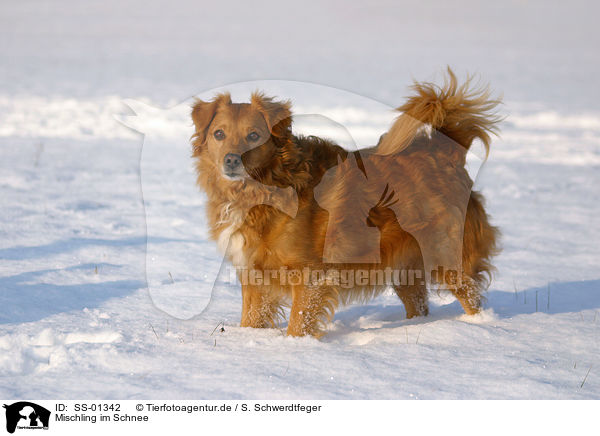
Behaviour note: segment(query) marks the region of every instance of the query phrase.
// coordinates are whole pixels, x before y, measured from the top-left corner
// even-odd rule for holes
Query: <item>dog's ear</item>
[[[197,98],[192,107],[191,115],[195,128],[195,132],[193,136],[194,142],[196,144],[201,144],[205,142],[207,130],[216,114],[218,107],[224,104],[231,104],[231,97],[228,93],[218,94],[211,102],[205,102]]]
[[[280,138],[286,137],[291,134],[292,115],[291,112],[291,103],[289,100],[283,101],[276,101],[271,97],[267,97],[261,92],[255,91],[251,97],[251,104],[259,110],[263,115],[270,131],[273,136]]]

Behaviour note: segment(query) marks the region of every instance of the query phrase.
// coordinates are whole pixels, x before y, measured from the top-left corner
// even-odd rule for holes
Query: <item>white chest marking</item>
[[[245,239],[243,235],[239,230],[242,221],[239,216],[228,207],[226,207],[221,216],[220,223],[227,223],[228,225],[221,232],[218,237],[217,243],[219,250],[227,255],[230,259],[234,266],[246,266],[246,260],[244,254]]]

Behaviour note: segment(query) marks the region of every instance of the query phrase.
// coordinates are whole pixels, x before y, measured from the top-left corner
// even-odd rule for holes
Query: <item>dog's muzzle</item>
[[[223,173],[226,178],[235,180],[244,177],[244,169],[242,163],[241,157],[239,154],[229,153],[225,155],[223,162]]]

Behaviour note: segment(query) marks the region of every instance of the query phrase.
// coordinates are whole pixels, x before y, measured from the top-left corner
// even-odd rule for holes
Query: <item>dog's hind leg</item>
[[[396,293],[403,303],[406,311],[406,317],[409,319],[418,316],[427,316],[429,312],[428,305],[428,298],[427,289],[424,284],[416,284],[414,285],[394,285],[393,287]]]
[[[452,293],[462,306],[466,314],[471,315],[478,314],[481,310],[483,296],[481,294],[480,289],[476,282],[467,276],[463,276],[462,282],[459,287],[450,290]]]

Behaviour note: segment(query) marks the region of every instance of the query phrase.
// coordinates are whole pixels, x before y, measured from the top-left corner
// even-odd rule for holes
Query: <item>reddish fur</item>
[[[226,253],[235,266],[274,270],[322,266],[326,238],[340,238],[330,246],[332,256],[357,252],[364,248],[338,232],[344,221],[353,219],[353,211],[362,211],[370,227],[376,227],[380,234],[380,264],[347,264],[346,268],[372,269],[386,266],[424,270],[425,264],[419,241],[428,241],[431,234],[447,232],[449,238],[460,238],[462,283],[451,290],[469,314],[480,309],[480,292],[486,285],[492,270],[490,259],[496,252],[497,229],[489,224],[481,195],[471,191],[471,182],[463,167],[465,154],[474,139],[479,138],[489,148],[489,132],[493,131],[496,118],[488,113],[497,102],[488,100],[487,91],[470,91],[467,84],[459,87],[451,70],[448,83],[441,89],[429,84],[415,84],[416,94],[400,109],[404,112],[375,148],[352,154],[331,142],[315,137],[295,137],[291,131],[290,102],[277,102],[261,94],[253,93],[250,104],[233,104],[227,94],[218,95],[212,102],[197,101],[191,111],[196,130],[193,139],[193,155],[198,173],[198,184],[208,195],[207,210],[212,238],[231,237]],[[283,285],[275,278],[269,285],[255,286],[243,284],[242,326],[261,327],[275,326],[283,314],[282,308],[291,303],[288,335],[323,334],[323,323],[331,318],[339,302],[368,298],[383,289],[375,287],[348,289],[325,285],[313,287]],[[427,314],[427,291],[423,284],[396,288],[409,317]],[[226,180],[221,174],[220,167],[225,153],[240,153],[245,158],[244,165],[250,177],[237,181]],[[244,140],[249,129],[259,130],[265,139],[260,146],[253,147]],[[448,198],[455,194],[450,189],[465,191],[469,203],[457,208]],[[381,199],[380,181],[393,187],[395,202]],[[227,139],[218,142],[211,135],[218,124],[226,133]],[[286,213],[295,196],[299,196],[297,214]],[[423,123],[435,128],[432,134],[423,133]],[[324,192],[319,202],[315,200],[315,191]],[[326,211],[319,204],[327,204]]]

